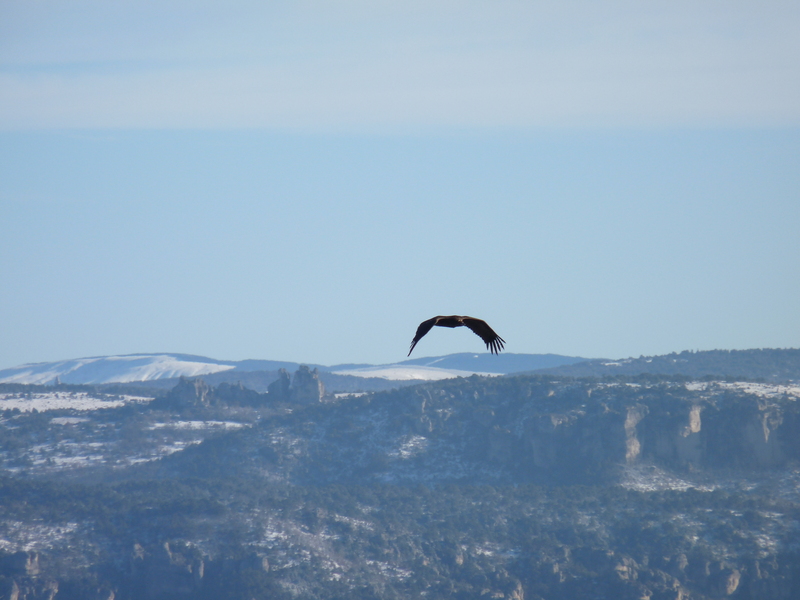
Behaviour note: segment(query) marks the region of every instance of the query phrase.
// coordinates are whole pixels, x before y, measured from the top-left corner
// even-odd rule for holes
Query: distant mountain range
[[[0,370],[0,383],[49,384],[56,382],[72,384],[95,384],[145,382],[182,377],[213,376],[215,381],[247,379],[249,374],[260,372],[272,373],[281,369],[296,370],[300,363],[282,361],[260,360],[227,361],[187,354],[155,353],[81,358],[55,362],[28,364]],[[307,366],[334,375],[400,381],[438,380],[475,374],[491,374],[498,375],[563,366],[583,362],[585,358],[545,354],[505,354],[497,356],[489,354],[458,353],[440,357],[417,358],[390,365],[346,364],[330,366],[311,364]]]
[[[771,382],[800,381],[800,349],[755,349],[751,350],[721,350],[673,353],[666,355],[613,360],[584,358],[551,354],[488,354],[460,353],[437,357],[416,358],[388,365],[344,364],[329,366],[309,364],[312,369],[316,368],[327,389],[334,391],[375,391],[423,381],[432,381],[473,375],[507,375],[517,373],[529,373],[602,378],[648,374],[659,375],[681,375],[699,379],[705,377],[759,379]],[[251,389],[262,391],[276,378],[279,368],[294,372],[301,364],[296,362],[261,360],[227,361],[186,354],[156,353],[118,356],[92,357],[45,363],[28,364],[0,370],[0,383],[51,384],[57,381],[68,384],[142,383],[156,387],[172,387],[176,378],[201,376],[211,384],[240,382]]]
[[[770,382],[800,381],[800,349],[750,349],[737,350],[686,351],[664,355],[614,360],[596,359],[556,366],[546,370],[549,374],[577,377],[593,377],[634,376],[644,374],[649,374],[670,376],[681,375],[698,379],[706,378],[759,379]]]

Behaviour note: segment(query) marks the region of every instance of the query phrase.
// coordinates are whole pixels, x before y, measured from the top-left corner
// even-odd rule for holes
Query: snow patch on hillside
[[[49,363],[28,364],[8,369],[0,370],[0,382],[43,385],[53,383],[57,379],[64,383],[98,384],[102,383],[142,381],[183,376],[192,377],[234,369],[236,365],[197,361],[166,354],[134,355],[85,358]]]
[[[172,422],[167,422],[155,423],[148,428],[152,430],[170,428],[174,429],[195,430],[218,429],[228,430],[239,429],[248,426],[248,424],[230,421],[176,421]]]
[[[86,392],[58,392],[19,394],[0,394],[0,411],[17,409],[22,412],[60,410],[91,411],[101,409],[117,408],[126,404],[134,402],[139,403],[152,401],[152,398],[125,395],[115,396],[93,395]]]
[[[489,373],[436,368],[437,367],[404,365],[396,364],[336,371],[334,373],[340,375],[347,375],[368,378],[380,378],[390,380],[400,380],[404,381],[411,380],[434,381],[462,377],[468,377],[474,374],[485,376],[500,376],[496,373]]]
[[[620,485],[627,489],[642,492],[651,492],[669,490],[685,491],[691,489],[708,492],[714,490],[716,486],[710,485],[696,484],[676,476],[654,465],[641,464],[639,465],[630,465],[625,467]]]
[[[67,523],[59,525],[53,525],[42,523],[23,522],[5,519],[0,524],[0,551],[11,553],[21,551],[32,551],[49,550],[60,543],[64,543],[74,535],[78,529],[77,523]]]
[[[763,398],[768,398],[772,399],[786,397],[792,399],[796,399],[800,398],[800,386],[794,385],[783,385],[766,383],[746,382],[725,382],[715,381],[713,382],[691,382],[686,384],[686,389],[690,391],[726,390],[739,391],[757,396]]]

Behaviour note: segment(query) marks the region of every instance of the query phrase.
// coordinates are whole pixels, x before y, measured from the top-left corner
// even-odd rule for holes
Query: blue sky
[[[437,314],[466,314],[486,318],[507,341],[507,351],[618,358],[692,349],[800,346],[800,7],[791,3],[703,2],[378,3],[28,2],[4,1],[0,15],[0,366],[108,354],[171,351],[231,359],[260,358],[327,363],[401,361],[418,322]],[[430,333],[414,352],[422,356],[484,349],[470,331],[443,330]]]

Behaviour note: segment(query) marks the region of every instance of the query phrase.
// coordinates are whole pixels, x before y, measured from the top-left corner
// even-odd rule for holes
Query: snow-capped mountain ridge
[[[746,378],[776,383],[787,382],[800,383],[800,349],[752,349],[748,350],[719,350],[675,353],[659,356],[621,359],[590,359],[550,354],[517,354],[505,352],[499,355],[466,353],[408,359],[392,364],[342,364],[330,366],[302,363],[332,378],[355,377],[402,382],[439,380],[472,375],[498,375],[522,373],[544,373],[574,377],[635,376],[639,374],[680,375],[700,379],[710,376]],[[117,356],[92,357],[46,363],[28,364],[0,370],[0,383],[51,384],[57,380],[69,384],[123,383],[172,379],[179,377],[214,376],[218,381],[251,381],[283,369],[294,373],[301,363],[269,360],[224,361],[195,355],[172,353],[154,353]]]
[[[135,355],[91,357],[47,363],[27,364],[8,369],[0,370],[0,382],[34,384],[48,384],[58,380],[64,383],[91,384],[140,381],[185,376],[194,376],[234,369],[236,364],[188,355],[172,354],[137,354]]]
[[[57,381],[72,384],[124,383],[174,378],[182,376],[193,377],[228,371],[275,371],[283,367],[292,372],[298,368],[299,363],[265,360],[224,361],[195,355],[171,353],[153,353],[91,357],[44,363],[27,364],[0,370],[0,383],[51,384]],[[552,355],[507,354],[500,356],[485,354],[462,353],[438,357],[418,358],[388,365],[342,365],[328,366],[309,364],[310,367],[335,374],[392,380],[439,380],[475,374],[493,374],[498,375],[525,370],[571,364],[585,360],[580,358]]]

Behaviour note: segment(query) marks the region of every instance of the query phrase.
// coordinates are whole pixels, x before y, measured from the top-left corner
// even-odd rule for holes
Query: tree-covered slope
[[[771,382],[800,381],[800,349],[752,349],[738,350],[686,351],[664,355],[614,360],[599,359],[547,369],[539,372],[578,377],[604,377],[621,375],[626,376],[645,374],[681,375],[693,378],[724,378],[739,379],[746,378]]]

